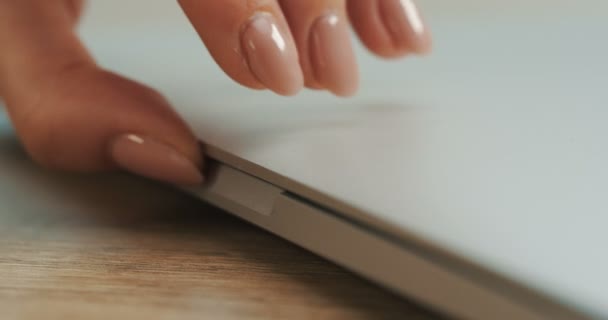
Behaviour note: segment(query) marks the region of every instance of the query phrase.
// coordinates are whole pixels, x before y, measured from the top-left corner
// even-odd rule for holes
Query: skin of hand
[[[149,87],[100,68],[76,36],[74,30],[84,6],[83,0],[0,0],[0,95],[6,104],[10,118],[23,145],[32,158],[41,165],[53,169],[77,172],[100,172],[120,169],[149,178],[179,185],[196,185],[203,182],[203,159],[196,137],[163,96]],[[358,73],[349,32],[350,26],[354,29],[365,46],[374,53],[385,58],[401,57],[411,53],[422,54],[430,52],[431,42],[429,32],[412,0],[177,0],[187,17],[219,66],[237,83],[253,89],[269,89],[281,95],[294,95],[304,87],[329,91],[339,96],[351,96],[357,91]]]

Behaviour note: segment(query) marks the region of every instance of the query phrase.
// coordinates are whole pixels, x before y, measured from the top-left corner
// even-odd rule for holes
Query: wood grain
[[[316,319],[434,319],[438,317],[361,279],[338,267],[261,230],[167,187],[122,175],[80,176],[48,172],[31,164],[21,150],[6,124],[0,120],[0,307],[3,319]]]

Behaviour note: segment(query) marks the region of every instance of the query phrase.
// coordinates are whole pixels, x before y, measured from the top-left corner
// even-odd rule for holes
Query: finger
[[[303,86],[303,76],[298,61],[298,53],[287,24],[279,6],[276,0],[226,0],[218,1],[178,0],[181,6],[213,57],[220,67],[233,79],[243,85],[253,88],[267,88],[281,95],[292,95],[298,92]]]
[[[299,49],[300,61],[305,77],[307,86],[314,88],[324,87],[337,95],[346,96],[354,94],[358,87],[358,73],[356,60],[353,52],[348,22],[346,14],[345,0],[279,0],[290,25],[292,33]]]
[[[425,54],[431,50],[431,40],[430,33],[413,1],[414,0],[349,0],[348,5],[348,11],[354,28],[362,41],[370,51],[384,57],[399,57],[409,53]]]
[[[185,124],[172,110],[166,100],[152,89],[98,68],[71,31],[73,22],[65,6],[56,6],[56,2],[42,0],[0,1],[0,43],[4,44],[0,57],[0,92],[6,101],[10,117],[20,138],[29,154],[39,163],[50,168],[82,172],[90,172],[120,168],[151,178],[178,184],[199,184],[202,178],[199,169],[201,161],[197,140]]]

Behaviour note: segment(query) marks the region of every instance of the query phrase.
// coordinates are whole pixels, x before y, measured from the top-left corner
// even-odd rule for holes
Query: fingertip
[[[413,50],[417,55],[424,56],[428,56],[432,54],[433,50],[433,44],[432,37],[429,30],[426,33],[419,38],[413,46]]]
[[[333,93],[338,96],[346,97],[351,96],[357,91],[359,83],[359,75],[357,62],[352,45],[347,22],[339,14],[330,13],[318,18],[311,28],[310,44],[311,52],[310,54],[315,78],[320,84]]]
[[[133,133],[120,134],[110,140],[108,147],[109,154],[116,165],[122,169],[136,174],[145,177],[177,185],[190,186],[199,185],[203,183],[204,179],[199,166],[201,164],[196,164],[197,159],[192,159],[178,151],[172,146],[157,139],[151,137]]]
[[[355,29],[361,40],[370,51],[381,58],[390,59],[397,59],[411,54],[426,55],[431,52],[432,44],[430,31],[420,12],[412,0],[366,0],[364,1],[353,1],[349,2],[348,10]]]
[[[240,36],[245,57],[251,71],[256,78],[269,89],[280,95],[290,96],[295,94],[303,88],[304,80],[299,64],[298,52],[289,32],[285,27],[280,25],[278,19],[268,12],[256,12],[245,25],[244,30]]]
[[[393,46],[396,50],[409,50],[414,53],[422,55],[429,52],[431,47],[431,39],[428,27],[416,5],[413,0],[383,0],[378,2],[379,12],[385,28],[391,38]]]
[[[357,83],[353,83],[355,84],[350,84],[347,86],[343,86],[334,88],[329,92],[332,92],[335,96],[343,98],[349,98],[355,96],[358,91],[359,87]]]
[[[235,81],[247,87],[268,89],[280,95],[290,96],[298,93],[304,86],[304,77],[299,62],[298,51],[284,16],[281,9],[276,1],[247,1],[247,5],[241,0],[207,1],[186,0],[179,0],[181,6],[218,65]]]

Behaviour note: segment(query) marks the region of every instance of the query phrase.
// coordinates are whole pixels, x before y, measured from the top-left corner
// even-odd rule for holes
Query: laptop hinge
[[[212,203],[224,209],[242,216],[248,219],[258,220],[260,217],[267,217],[271,215],[277,198],[282,194],[284,190],[274,185],[239,170],[223,164],[217,163],[208,164],[207,181],[204,187],[189,189],[187,191]]]

